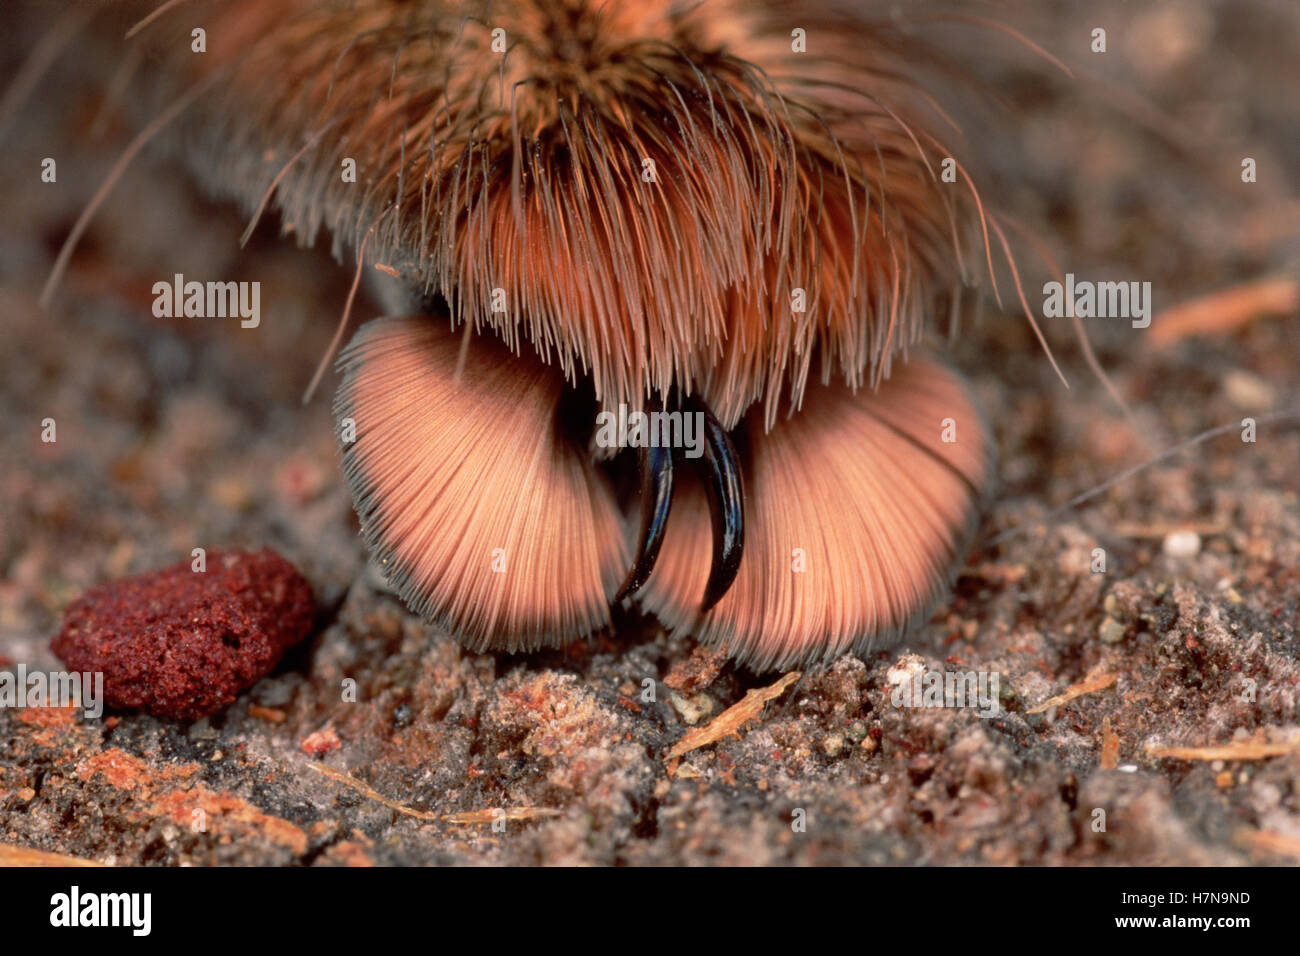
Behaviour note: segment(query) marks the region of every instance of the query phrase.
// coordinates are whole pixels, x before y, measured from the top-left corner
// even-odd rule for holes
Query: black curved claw
[[[707,406],[692,397],[687,404],[688,411],[702,413],[704,425],[704,447],[702,457],[695,462],[708,496],[713,527],[713,554],[710,572],[700,612],[706,613],[727,593],[737,576],[742,555],[744,539],[743,489],[739,459],[728,434]]]
[[[642,518],[636,557],[633,566],[614,599],[618,603],[635,593],[648,579],[656,563],[663,540],[673,496],[673,450],[666,446],[645,446],[638,449],[641,483]]]

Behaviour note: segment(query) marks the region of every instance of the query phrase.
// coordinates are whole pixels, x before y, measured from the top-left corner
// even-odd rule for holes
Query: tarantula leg
[[[642,518],[634,564],[614,599],[617,604],[634,594],[648,579],[658,558],[667,524],[674,488],[673,449],[666,446],[645,445],[638,449],[641,483]],[[659,405],[656,401],[647,411],[658,410]]]
[[[337,417],[353,427],[342,448],[344,468],[366,543],[383,569],[385,579],[411,609],[473,650],[531,651],[561,645],[609,626],[610,600],[630,559],[613,489],[581,443],[559,425],[569,388],[559,369],[515,355],[501,343],[485,339],[463,353],[461,335],[450,332],[444,315],[376,319],[361,328],[339,358],[343,373],[335,404]]]
[[[713,528],[713,552],[710,571],[701,607],[701,613],[706,613],[725,595],[734,582],[738,573],[744,545],[744,493],[739,460],[729,435],[708,407],[693,397],[687,404],[687,411],[701,413],[704,426],[704,452],[696,465],[707,494]]]
[[[898,363],[879,388],[855,390],[841,383],[808,388],[801,413],[767,429],[759,409],[745,418],[743,435],[745,554],[730,589],[706,615],[699,612],[701,598],[712,585],[706,565],[712,548],[707,482],[690,473],[679,474],[673,510],[658,564],[637,600],[671,632],[688,633],[756,671],[799,668],[849,652],[867,653],[890,645],[930,615],[960,565],[977,522],[980,500],[992,477],[994,449],[990,434],[965,380],[945,366],[917,355],[908,363]]]

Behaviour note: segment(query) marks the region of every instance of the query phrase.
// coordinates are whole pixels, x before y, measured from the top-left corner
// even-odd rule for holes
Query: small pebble
[[[1111,617],[1107,617],[1102,622],[1099,628],[1099,638],[1103,643],[1110,644],[1118,644],[1123,640],[1126,632],[1126,628],[1123,624]]]
[[[1163,539],[1162,550],[1166,556],[1174,558],[1183,558],[1192,557],[1198,554],[1201,548],[1201,539],[1198,533],[1191,531],[1179,531],[1170,533]]]
[[[336,750],[340,749],[342,745],[341,741],[332,725],[326,725],[325,727],[309,735],[303,739],[300,745],[302,751],[310,756],[318,757]]]
[[[697,724],[711,713],[713,709],[712,699],[703,694],[697,695],[689,699],[676,693],[669,693],[669,700],[686,724],[693,726]]]
[[[98,586],[70,605],[51,649],[72,670],[103,673],[105,702],[114,709],[142,710],[154,716],[192,721],[221,711],[275,667],[286,650],[309,635],[316,610],[310,586],[292,564],[268,548],[258,552],[212,550],[206,557],[206,571],[195,572],[188,560],[167,568]]]
[[[1258,412],[1270,410],[1275,405],[1276,395],[1273,386],[1258,375],[1239,369],[1234,369],[1225,375],[1223,381],[1224,392],[1230,401],[1241,410]]]
[[[843,748],[845,743],[845,739],[843,735],[836,733],[827,735],[823,740],[821,745],[823,752],[828,756],[833,758],[839,755]]]

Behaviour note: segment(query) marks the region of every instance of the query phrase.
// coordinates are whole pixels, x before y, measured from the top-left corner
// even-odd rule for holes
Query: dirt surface
[[[619,618],[616,635],[539,656],[470,655],[405,611],[369,570],[338,464],[326,389],[306,408],[298,400],[331,335],[352,276],[322,253],[297,249],[265,223],[242,251],[237,212],[205,201],[166,157],[145,154],[95,219],[50,313],[36,303],[58,245],[133,131],[104,98],[104,73],[66,54],[50,87],[16,113],[5,142],[0,255],[0,454],[0,668],[58,669],[48,645],[66,607],[95,583],[184,561],[195,547],[274,547],[310,579],[320,609],[314,635],[223,714],[187,725],[129,713],[87,720],[66,709],[0,709],[0,843],[120,864],[735,863],[1239,864],[1300,862],[1300,430],[1260,420],[1255,443],[1242,442],[1240,420],[1300,407],[1297,307],[1247,310],[1246,321],[1168,340],[1113,320],[1090,320],[1089,334],[1133,416],[1128,418],[1089,371],[1066,320],[1045,320],[1045,332],[1072,386],[1063,388],[1011,298],[966,324],[950,355],[975,383],[998,439],[1000,486],[950,599],[904,647],[842,660],[792,681],[734,734],[670,758],[674,744],[782,675],[741,672],[634,615]],[[1008,105],[997,121],[1011,134],[986,147],[987,188],[1080,276],[1152,281],[1157,310],[1265,276],[1296,277],[1300,253],[1300,12],[1292,3],[1180,3],[1040,6],[1024,17],[1024,30],[1077,68],[1071,80],[1002,43],[983,75]],[[151,284],[173,275],[261,281],[263,322],[155,319]],[[894,706],[894,686],[922,671],[974,671],[998,676],[998,711]],[[1234,428],[1118,484],[1081,507],[1049,516],[1050,509],[1184,438],[1220,424]],[[31,15],[3,43],[6,78],[40,35]],[[1020,251],[1032,307],[1047,276],[1026,243]],[[1089,54],[1089,29],[1109,26],[1109,53]],[[39,182],[42,157],[58,157],[58,184]],[[1259,182],[1240,182],[1244,156],[1258,160]],[[41,441],[45,418],[56,420],[57,441]]]

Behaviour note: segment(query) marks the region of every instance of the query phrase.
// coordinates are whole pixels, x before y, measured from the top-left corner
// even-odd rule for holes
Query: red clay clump
[[[96,587],[71,605],[51,649],[73,670],[103,672],[106,703],[113,708],[142,710],[158,717],[192,720],[220,711],[231,704],[240,693],[271,671],[287,649],[308,635],[314,616],[314,601],[309,584],[292,564],[268,548],[258,552],[233,550],[209,552],[206,572],[195,572],[188,562]]]

